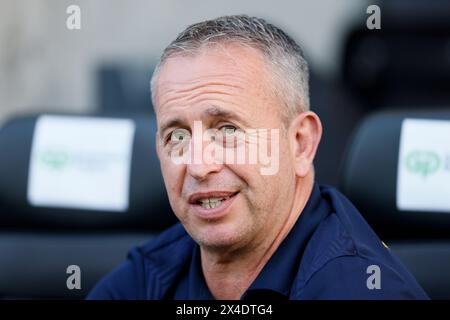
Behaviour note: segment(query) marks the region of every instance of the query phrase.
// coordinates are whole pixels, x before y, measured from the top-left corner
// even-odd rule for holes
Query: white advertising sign
[[[48,116],[41,116],[37,121],[35,128],[32,146],[28,182],[28,200],[31,205],[37,206],[98,210],[105,211],[127,211],[129,204],[130,169],[135,128],[134,121],[126,119],[107,119],[80,117]]]
[[[400,141],[400,146],[398,166],[397,189],[397,206],[399,210],[420,211],[450,212],[450,121],[438,120],[412,119],[405,119],[402,125]]]

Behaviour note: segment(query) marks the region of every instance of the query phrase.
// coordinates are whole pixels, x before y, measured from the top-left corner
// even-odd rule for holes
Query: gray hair
[[[298,44],[282,30],[262,19],[245,15],[222,16],[215,19],[194,24],[186,28],[164,51],[156,67],[151,80],[152,101],[155,106],[155,90],[156,80],[162,66],[167,59],[175,54],[194,53],[209,45],[232,42],[255,48],[262,53],[270,69],[270,73],[275,79],[274,93],[281,98],[285,105],[282,115],[289,119],[299,113],[309,110],[309,76],[308,65]]]

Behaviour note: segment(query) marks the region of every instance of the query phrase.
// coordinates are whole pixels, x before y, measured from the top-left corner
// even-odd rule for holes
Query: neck
[[[290,209],[282,222],[275,228],[271,227],[269,232],[265,233],[263,240],[249,248],[243,248],[229,252],[215,252],[201,248],[201,258],[203,273],[208,286],[215,299],[238,300],[246,290],[247,290],[288,234],[296,222],[304,208],[311,194],[313,185],[313,179],[312,175],[308,175],[301,182],[299,178],[296,182],[295,195]]]

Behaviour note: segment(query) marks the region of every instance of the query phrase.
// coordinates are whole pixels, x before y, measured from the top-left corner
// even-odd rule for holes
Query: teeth
[[[201,202],[202,207],[206,209],[210,209],[214,208],[218,206],[225,200],[229,199],[231,197],[227,196],[229,197],[217,198],[210,198],[202,199],[198,200]]]
[[[223,202],[220,200],[212,202],[202,202],[202,207],[206,209],[211,209],[216,207],[220,205]]]

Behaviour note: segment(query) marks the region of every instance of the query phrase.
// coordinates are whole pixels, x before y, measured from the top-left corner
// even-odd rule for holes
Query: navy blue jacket
[[[263,299],[428,299],[427,295],[395,255],[383,244],[350,201],[334,188],[315,184],[310,198],[301,215],[288,235],[249,288],[242,296],[242,300]],[[181,224],[177,224],[150,242],[131,250],[126,261],[101,280],[89,294],[87,299],[213,299],[202,273],[200,261],[199,247],[186,232]]]

